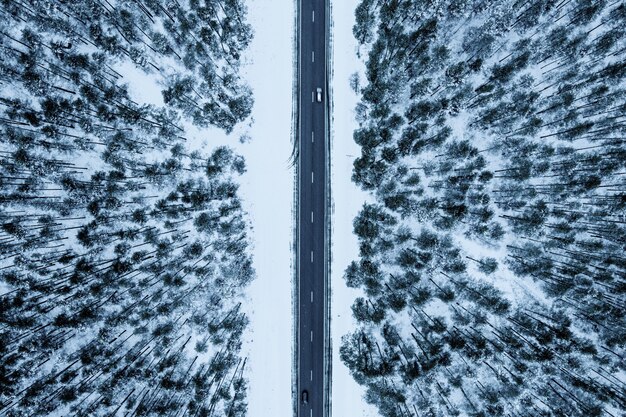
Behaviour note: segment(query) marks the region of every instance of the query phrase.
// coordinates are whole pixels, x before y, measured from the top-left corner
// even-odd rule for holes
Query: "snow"
[[[361,291],[347,288],[342,274],[350,262],[358,258],[358,248],[357,239],[352,230],[353,220],[367,197],[351,180],[353,161],[360,153],[360,149],[352,139],[353,132],[357,127],[354,110],[359,98],[349,86],[349,77],[356,71],[363,72],[363,63],[356,58],[357,43],[352,34],[352,29],[354,22],[354,11],[358,3],[358,0],[331,0],[332,24],[332,91],[333,103],[331,143],[331,186],[333,203],[332,222],[332,252],[331,277],[332,303],[331,307],[332,367],[332,414],[339,417],[348,416],[378,416],[375,408],[363,401],[364,388],[356,383],[339,356],[341,337],[354,329],[357,325],[350,308],[355,298],[361,295]]]
[[[124,81],[127,82],[128,91],[132,99],[141,104],[151,104],[163,108],[164,104],[162,93],[163,86],[159,84],[154,74],[148,74],[140,69],[133,63],[127,60],[123,60],[114,69],[118,72],[123,75]]]
[[[292,212],[294,172],[290,165],[291,143],[293,17],[295,12],[293,0],[252,0],[248,3],[248,19],[256,33],[245,58],[248,63],[242,69],[242,76],[253,90],[255,102],[252,114],[252,123],[245,133],[252,137],[250,142],[242,144],[231,138],[231,143],[246,159],[247,171],[241,178],[241,194],[243,206],[248,213],[252,224],[253,262],[258,276],[247,289],[247,302],[242,306],[251,320],[244,338],[243,355],[249,358],[247,366],[249,417],[286,417],[292,415],[291,385],[292,345]]]

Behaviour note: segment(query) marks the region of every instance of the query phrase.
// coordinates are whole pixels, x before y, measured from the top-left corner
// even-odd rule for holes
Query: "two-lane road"
[[[328,341],[325,332],[327,289],[326,233],[327,229],[327,121],[328,98],[326,90],[327,8],[326,0],[300,0],[299,39],[299,80],[298,87],[299,117],[298,137],[299,147],[298,245],[298,338],[296,363],[298,367],[297,394],[297,413],[299,417],[326,417],[327,406],[325,372],[325,353]],[[302,394],[305,390],[309,395],[305,404]],[[317,96],[317,88],[322,89],[320,102]]]

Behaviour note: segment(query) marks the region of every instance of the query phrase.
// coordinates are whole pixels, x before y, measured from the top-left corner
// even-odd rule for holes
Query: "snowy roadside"
[[[331,187],[333,191],[332,200],[332,261],[331,266],[332,314],[331,323],[332,351],[332,414],[337,417],[350,416],[378,416],[377,412],[373,406],[366,403],[364,399],[364,389],[355,382],[339,355],[341,337],[354,329],[356,325],[350,306],[361,292],[347,287],[343,279],[343,273],[350,262],[358,257],[358,246],[357,239],[352,230],[352,222],[367,197],[351,180],[353,160],[361,153],[358,146],[352,139],[353,131],[357,126],[354,115],[354,109],[358,101],[356,93],[350,88],[349,81],[350,75],[357,71],[363,72],[363,63],[356,58],[357,44],[352,34],[352,29],[354,22],[354,12],[359,0],[331,0],[332,20],[331,30],[333,59],[331,79],[333,94],[333,105],[331,141]]]
[[[250,136],[251,142],[233,145],[246,159],[247,171],[241,178],[241,196],[252,225],[253,261],[257,277],[248,288],[244,308],[250,320],[241,354],[249,358],[248,417],[282,417],[291,415],[291,385],[292,311],[291,307],[292,285],[292,222],[293,170],[290,166],[291,145],[293,0],[262,1],[250,0],[248,4],[248,18],[254,30],[254,38],[246,56],[246,64],[242,69],[242,75],[252,88],[255,100],[251,124],[246,133]]]

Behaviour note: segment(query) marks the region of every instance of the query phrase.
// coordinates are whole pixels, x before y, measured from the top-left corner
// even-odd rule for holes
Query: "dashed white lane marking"
[[[310,379],[312,382],[313,378],[313,370],[311,370],[310,373]]]
[[[314,183],[314,173],[312,170],[311,175],[311,182]]]
[[[315,11],[312,11],[312,22],[315,22]]]
[[[315,54],[313,50],[312,53],[312,62],[315,62]]]
[[[310,335],[311,343],[313,340],[313,332],[311,329]]]
[[[312,131],[312,137],[311,135],[312,141],[313,144],[314,142],[314,131]]]
[[[313,302],[313,292],[312,290],[310,295],[311,301],[312,304]]]
[[[311,251],[311,263],[313,263],[313,251]]]
[[[311,223],[314,223],[314,213],[312,210],[311,215]]]

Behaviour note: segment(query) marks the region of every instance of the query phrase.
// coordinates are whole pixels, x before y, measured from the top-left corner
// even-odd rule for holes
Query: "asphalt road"
[[[299,44],[299,185],[298,282],[298,342],[297,357],[298,375],[297,408],[299,417],[324,417],[326,409],[325,354],[327,341],[325,335],[327,280],[326,272],[327,188],[327,135],[326,55],[327,25],[326,0],[300,0]],[[316,88],[322,88],[322,102],[317,102]],[[308,402],[304,404],[302,396],[303,390],[308,392]]]

